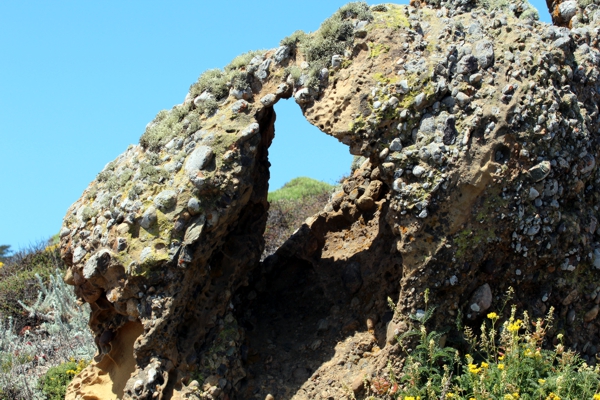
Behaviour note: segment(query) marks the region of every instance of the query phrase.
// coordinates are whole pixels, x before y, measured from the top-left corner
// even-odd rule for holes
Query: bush
[[[310,196],[317,196],[321,194],[331,192],[335,187],[324,182],[305,177],[298,177],[285,184],[283,187],[268,194],[268,201],[289,200],[301,200]]]
[[[30,318],[35,318],[36,322],[43,321],[39,326],[29,326],[16,330],[12,317],[0,320],[0,399],[18,400],[23,399],[46,399],[38,384],[39,378],[47,368],[58,365],[71,359],[91,359],[95,351],[93,338],[87,326],[87,321],[90,310],[88,305],[79,306],[72,287],[67,286],[62,279],[62,272],[57,269],[51,277],[48,284],[44,283],[39,275],[35,276],[40,289],[38,300],[31,306],[23,305],[30,313]]]
[[[272,254],[292,235],[295,230],[299,228],[306,219],[322,210],[327,203],[333,187],[325,183],[308,178],[294,178],[281,188],[269,194],[270,208],[268,214],[267,224],[264,235],[265,239],[265,249],[262,257],[263,259]]]
[[[34,323],[31,319],[24,314],[23,309],[19,304],[19,300],[35,299],[40,289],[40,281],[36,278],[38,274],[42,282],[47,282],[50,276],[56,270],[64,271],[65,267],[63,263],[57,246],[49,246],[44,242],[33,246],[26,250],[18,252],[6,260],[0,271],[0,315],[5,319],[12,318],[16,329],[20,330],[26,325]]]
[[[61,400],[65,398],[67,386],[72,381],[73,377],[83,370],[87,366],[88,362],[84,360],[77,362],[73,359],[68,362],[63,363],[57,366],[49,368],[40,380],[39,385],[40,389],[48,400]]]
[[[406,355],[402,374],[397,374],[390,368],[388,375],[374,378],[368,390],[377,395],[400,399],[501,399],[505,400],[524,399],[558,400],[563,399],[589,399],[600,400],[600,368],[587,366],[575,352],[566,349],[562,342],[562,334],[557,335],[559,344],[550,349],[544,349],[545,339],[554,319],[552,307],[547,317],[533,322],[525,312],[521,320],[516,318],[516,310],[514,306],[509,316],[500,324],[501,317],[494,312],[489,313],[481,328],[479,337],[468,327],[461,330],[469,346],[468,354],[461,355],[457,349],[440,347],[440,333],[427,331],[425,325],[435,309],[429,309],[417,316],[411,316],[417,327],[396,338]],[[408,339],[414,336],[419,338],[417,345],[411,349],[407,348]],[[429,291],[425,290],[425,301],[427,306]]]
[[[189,107],[185,105],[176,105],[170,110],[161,110],[147,127],[140,139],[140,143],[145,149],[149,149],[155,151],[183,132],[183,125],[182,121],[189,111]]]

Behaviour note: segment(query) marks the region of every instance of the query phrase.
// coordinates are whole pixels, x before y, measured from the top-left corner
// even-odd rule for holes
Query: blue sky
[[[281,39],[298,29],[313,31],[346,1],[288,0],[284,2],[271,0],[209,2],[204,0],[188,1],[22,1],[0,1],[0,144],[2,151],[0,162],[0,244],[9,244],[15,250],[46,239],[59,231],[65,212],[106,164],[138,140],[146,125],[158,111],[182,102],[190,86],[204,70],[225,66],[237,55],[251,50],[275,48]],[[290,101],[277,104],[276,138],[270,150],[272,190],[297,176],[307,176],[333,183],[349,171],[351,159],[347,148],[308,124],[295,104]],[[540,0],[534,3],[541,11],[545,4]]]

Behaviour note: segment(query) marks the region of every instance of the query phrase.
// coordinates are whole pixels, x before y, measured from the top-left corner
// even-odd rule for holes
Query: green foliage
[[[77,362],[73,361],[66,362],[54,367],[49,368],[46,374],[41,379],[39,383],[40,388],[48,400],[61,400],[65,398],[67,386],[72,381],[73,377],[84,369],[87,364],[87,362],[83,360]]]
[[[8,245],[0,245],[0,262],[4,261],[10,254],[11,252],[10,247],[12,246]]]
[[[306,219],[323,209],[329,199],[332,186],[309,178],[296,178],[277,191],[269,193],[270,208],[268,214],[267,224],[264,236],[265,240],[265,248],[263,258],[273,253],[292,235],[295,230],[299,228]]]
[[[292,48],[296,48],[298,44],[308,40],[309,36],[308,34],[301,30],[298,30],[294,32],[289,36],[281,40],[280,43],[281,46],[287,46]]]
[[[57,246],[45,247],[40,246],[29,252],[15,255],[12,260],[0,269],[0,314],[6,317],[11,316],[14,318],[19,330],[25,320],[22,314],[22,308],[19,304],[19,300],[35,298],[40,289],[39,282],[35,275],[39,275],[44,282],[48,280],[49,276],[57,269],[64,270],[65,266],[62,262]]]
[[[576,353],[566,349],[562,342],[562,333],[557,336],[559,343],[551,350],[543,349],[545,338],[553,322],[553,311],[552,307],[547,317],[533,322],[525,312],[522,320],[515,317],[516,311],[514,306],[510,314],[497,329],[501,317],[494,312],[489,313],[481,328],[481,334],[477,337],[469,327],[459,327],[470,347],[469,353],[461,356],[456,349],[440,347],[440,333],[427,331],[425,325],[432,314],[433,309],[412,318],[419,326],[398,337],[398,341],[406,356],[402,375],[398,377],[390,367],[389,375],[374,378],[369,389],[375,394],[400,399],[502,399],[506,400],[527,399],[559,400],[564,399],[587,399],[600,400],[600,367],[591,367],[585,364]],[[418,336],[418,342],[414,348],[408,348],[408,338]],[[429,291],[425,291],[425,301],[427,305]]]
[[[319,181],[306,177],[298,177],[285,184],[283,187],[268,194],[268,201],[276,201],[285,199],[288,200],[300,200],[307,197],[318,195],[325,192],[331,192],[335,187],[324,182]]]
[[[183,125],[182,121],[189,111],[189,107],[185,105],[176,105],[170,110],[161,110],[156,116],[152,122],[147,126],[146,130],[140,139],[140,143],[145,149],[156,150],[163,146],[173,138],[182,133],[183,129]],[[100,180],[100,175],[98,179]]]
[[[317,88],[319,84],[319,73],[322,68],[328,67],[332,56],[338,54],[342,55],[347,47],[353,43],[354,37],[354,27],[352,19],[365,20],[372,20],[373,16],[368,5],[363,2],[352,2],[340,8],[334,15],[323,22],[318,31],[309,35],[302,31],[296,31],[291,35],[282,40],[280,44],[299,49],[310,64],[310,68],[306,73],[308,80],[303,84],[308,87]],[[293,79],[297,80],[296,75]]]
[[[229,71],[239,69],[245,68],[255,56],[261,56],[265,54],[267,50],[257,50],[253,51],[250,51],[246,53],[240,55],[236,57],[232,60],[230,64],[225,67],[225,71]]]

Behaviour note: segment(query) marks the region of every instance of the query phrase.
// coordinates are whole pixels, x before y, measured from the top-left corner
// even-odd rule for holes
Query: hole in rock
[[[237,290],[232,299],[235,317],[244,334],[244,342],[241,351],[246,376],[236,387],[237,398],[263,398],[270,393],[276,398],[290,398],[307,390],[316,374],[335,385],[342,385],[339,377],[345,374],[358,374],[362,366],[350,359],[358,347],[362,353],[376,350],[385,345],[387,323],[391,318],[387,297],[398,298],[398,282],[402,274],[402,257],[397,253],[389,252],[395,240],[390,227],[386,222],[388,187],[376,177],[363,170],[363,175],[347,180],[343,188],[348,203],[321,214],[308,227],[303,218],[296,221],[290,231],[279,229],[279,241],[248,277],[248,285]],[[320,156],[320,136],[338,142],[309,124],[293,101],[281,102],[276,108],[275,138],[269,152],[271,183],[278,169],[294,168],[288,177],[306,176],[331,182],[350,172],[351,157],[346,146],[337,143]],[[273,220],[274,202],[271,202],[271,214],[265,236],[267,242],[275,230],[272,224],[285,225],[288,215],[303,207],[304,201],[293,205],[292,209],[279,210],[278,219]],[[380,187],[372,207],[358,208],[354,199],[363,195],[371,181]],[[300,161],[295,168],[278,159],[278,144],[291,154],[285,160],[298,156]],[[313,175],[308,171],[318,162],[322,162],[320,169],[340,169],[329,175]],[[326,194],[306,216],[313,216],[323,209],[330,197]],[[341,161],[334,160],[341,154]]]

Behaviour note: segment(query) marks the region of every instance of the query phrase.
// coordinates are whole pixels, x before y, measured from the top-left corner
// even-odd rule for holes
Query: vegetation
[[[276,191],[269,193],[270,206],[265,234],[265,249],[263,254],[263,258],[275,252],[302,224],[307,218],[319,212],[327,204],[330,194],[334,187],[326,183],[304,177],[294,179]]]
[[[88,307],[79,305],[72,289],[63,282],[64,266],[58,254],[57,236],[46,244],[40,244],[11,256],[0,271],[0,364],[0,399],[47,399],[60,398],[53,395],[54,390],[49,387],[64,381],[55,377],[56,372],[52,367],[72,359],[89,360],[96,351],[87,325]],[[49,379],[47,388],[38,385],[38,381],[48,368]],[[65,370],[70,380],[77,368],[70,368]]]
[[[35,275],[39,276],[42,282],[47,282],[56,269],[63,271],[65,267],[61,260],[57,246],[51,245],[47,247],[44,243],[40,243],[16,254],[5,260],[0,271],[0,314],[5,318],[11,317],[16,329],[20,330],[25,326],[35,323],[24,311],[18,300],[35,299],[40,291],[40,282]]]
[[[600,400],[600,368],[587,366],[574,352],[566,349],[562,342],[562,334],[557,335],[558,344],[550,349],[544,349],[547,334],[551,328],[553,320],[553,309],[551,308],[546,318],[532,322],[526,312],[520,320],[516,318],[516,308],[512,307],[510,314],[501,324],[501,313],[490,312],[481,327],[481,332],[478,337],[469,327],[459,327],[467,343],[468,351],[464,355],[454,348],[440,346],[441,333],[427,331],[426,324],[434,311],[433,307],[420,315],[411,317],[417,327],[396,338],[406,355],[402,374],[396,374],[390,366],[388,376],[380,376],[372,380],[367,389],[373,394],[372,399],[388,398],[405,399],[466,399],[470,400],[497,399],[509,400],[520,399],[541,399],[548,400],[571,399],[589,399]],[[414,347],[408,345],[411,337],[417,337],[418,341]],[[428,290],[425,290],[425,301],[428,302]]]
[[[83,360],[76,362],[74,358],[71,358],[71,360],[54,367],[49,368],[46,374],[41,379],[39,383],[39,387],[48,400],[61,400],[65,398],[67,387],[75,375],[82,371],[87,365],[89,361]]]
[[[340,8],[334,15],[323,22],[318,31],[312,34],[307,34],[301,31],[297,31],[281,41],[281,45],[285,45],[298,48],[310,65],[306,74],[308,78],[304,85],[310,87],[317,89],[319,85],[319,74],[322,68],[329,67],[332,55],[343,55],[346,49],[352,45],[354,38],[354,28],[352,19],[371,21],[373,18],[370,8],[365,2],[352,2]]]
[[[324,182],[315,180],[307,177],[298,177],[286,183],[283,187],[268,194],[268,200],[272,202],[276,201],[285,200],[299,201],[311,196],[317,196],[324,193],[329,193],[335,187]]]

